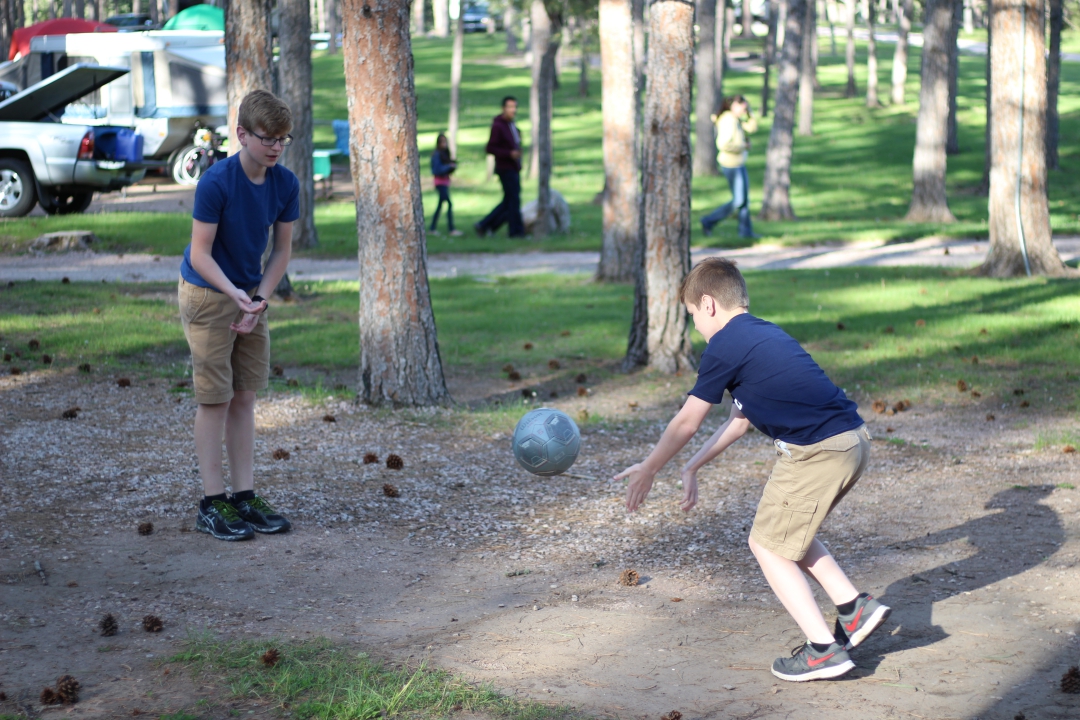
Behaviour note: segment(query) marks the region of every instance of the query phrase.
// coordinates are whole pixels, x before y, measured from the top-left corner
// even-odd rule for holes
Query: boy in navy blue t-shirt
[[[729,392],[734,400],[730,417],[682,468],[683,510],[688,512],[698,501],[697,471],[754,426],[775,440],[777,461],[758,508],[748,543],[772,588],[809,640],[773,663],[772,673],[785,680],[800,681],[839,677],[855,667],[847,652],[859,644],[886,620],[891,610],[866,593],[859,593],[821,542],[814,538],[823,520],[860,478],[869,460],[870,436],[853,403],[834,385],[811,357],[781,328],[748,314],[749,300],[744,279],[733,261],[712,257],[696,265],[683,282],[680,296],[700,333],[708,340],[695,387],[646,460],[623,471],[615,479],[628,478],[627,509],[633,513],[645,499],[659,470],[693,438],[710,409]],[[836,605],[839,617],[831,633],[805,576],[815,578]]]
[[[178,291],[181,320],[191,352],[195,398],[198,404],[195,420],[195,447],[205,492],[197,514],[196,528],[222,540],[246,540],[256,533],[288,532],[291,523],[254,492],[253,470],[256,392],[268,386],[270,349],[265,297],[270,297],[286,271],[291,253],[292,224],[299,216],[299,185],[294,173],[276,163],[291,141],[292,115],[287,105],[269,92],[255,91],[244,97],[238,112],[239,152],[209,167],[196,188],[191,244],[185,250]],[[233,495],[226,495],[221,458],[222,439],[227,449]],[[275,240],[264,271],[261,263],[271,229]]]

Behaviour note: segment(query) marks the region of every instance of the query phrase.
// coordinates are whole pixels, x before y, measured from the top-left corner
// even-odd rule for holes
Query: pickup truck
[[[148,165],[142,161],[141,150],[121,156],[114,151],[118,135],[132,136],[130,129],[60,123],[59,118],[66,106],[129,72],[128,68],[118,68],[95,65],[76,64],[0,102],[0,217],[19,217],[28,214],[37,202],[48,214],[69,214],[83,212],[89,205],[95,192],[117,190],[142,180]]]

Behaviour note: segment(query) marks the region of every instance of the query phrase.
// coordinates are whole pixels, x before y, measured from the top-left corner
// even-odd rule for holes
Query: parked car
[[[153,30],[159,27],[151,18],[150,14],[140,13],[127,13],[111,16],[106,19],[105,23],[119,28],[123,31]]]
[[[491,14],[487,3],[480,2],[465,3],[462,13],[463,31],[467,33],[480,32],[493,32],[501,29],[501,19]]]
[[[37,202],[48,214],[69,214],[82,212],[89,206],[94,193],[115,190],[131,185],[144,177],[147,165],[142,158],[141,139],[131,127],[79,125],[59,122],[65,107],[82,97],[96,91],[128,73],[129,69],[83,64],[76,64],[0,102],[0,217],[20,217],[30,212]]]

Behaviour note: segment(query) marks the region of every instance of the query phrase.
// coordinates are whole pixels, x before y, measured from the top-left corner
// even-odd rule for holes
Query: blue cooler
[[[103,127],[98,129],[95,134],[95,155],[101,159],[137,163],[143,161],[143,137],[130,128]]]

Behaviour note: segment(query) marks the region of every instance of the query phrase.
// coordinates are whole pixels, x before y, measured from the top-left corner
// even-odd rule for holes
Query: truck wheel
[[[209,149],[193,145],[187,145],[175,153],[172,165],[172,173],[174,181],[178,184],[188,186],[195,186],[201,177],[214,161],[213,154]]]
[[[41,198],[39,203],[44,211],[50,215],[62,215],[79,214],[85,211],[91,203],[93,198],[93,192],[89,192],[66,194],[58,194],[50,193],[46,189],[46,194]]]
[[[33,172],[29,165],[21,161],[11,158],[0,158],[0,217],[23,217],[31,211],[36,201],[35,181]]]

